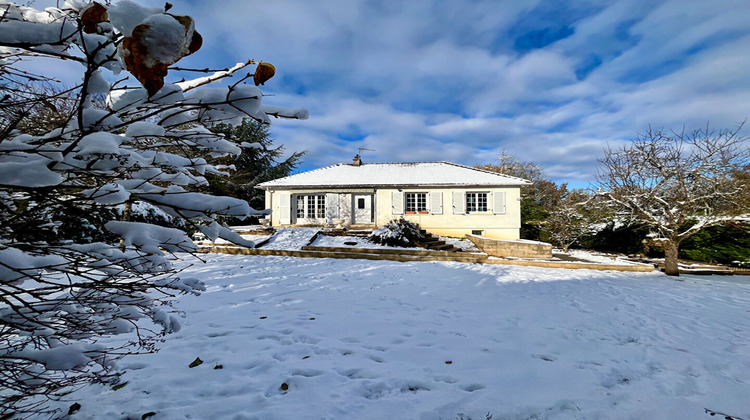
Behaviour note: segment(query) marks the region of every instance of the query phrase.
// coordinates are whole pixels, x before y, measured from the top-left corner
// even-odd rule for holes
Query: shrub
[[[375,230],[367,239],[371,242],[387,246],[410,247],[414,247],[424,242],[426,235],[421,232],[419,226],[402,218],[397,220],[393,220],[387,224]]]
[[[700,231],[683,242],[680,251],[680,257],[696,261],[719,263],[745,262],[750,260],[750,224],[738,222],[733,222],[726,225],[710,227]]]

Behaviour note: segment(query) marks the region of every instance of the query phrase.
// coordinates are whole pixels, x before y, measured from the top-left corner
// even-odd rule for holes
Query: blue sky
[[[205,41],[202,49],[179,65],[226,67],[249,58],[274,63],[278,74],[264,86],[267,104],[308,108],[311,117],[306,121],[277,121],[270,130],[275,138],[289,150],[308,150],[302,170],[350,161],[360,147],[375,150],[363,152],[364,162],[449,161],[468,165],[494,163],[503,149],[521,160],[539,162],[550,179],[584,187],[594,180],[596,162],[608,144],[616,148],[650,126],[669,129],[696,128],[708,124],[718,128],[732,127],[750,116],[750,0],[713,0],[643,1],[579,0],[575,1],[461,0],[358,1],[354,0],[175,1],[171,13],[192,15]],[[146,2],[161,7],[163,0]]]

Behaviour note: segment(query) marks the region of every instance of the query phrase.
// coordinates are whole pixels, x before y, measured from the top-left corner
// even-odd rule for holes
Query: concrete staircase
[[[429,233],[424,230],[419,230],[426,238],[422,243],[418,243],[418,245],[430,250],[450,252],[460,252],[462,249],[457,248],[450,244],[446,244],[446,242],[441,240],[437,237]]]

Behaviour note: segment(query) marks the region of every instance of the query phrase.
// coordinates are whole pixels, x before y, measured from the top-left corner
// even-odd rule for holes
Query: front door
[[[373,222],[373,195],[353,195],[353,204],[354,224],[369,224]]]

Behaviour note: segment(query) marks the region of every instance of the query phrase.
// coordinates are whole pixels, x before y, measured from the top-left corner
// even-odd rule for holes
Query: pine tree
[[[228,177],[208,175],[209,186],[205,189],[212,194],[230,196],[245,200],[255,209],[263,209],[265,197],[263,192],[254,188],[257,184],[290,175],[298,166],[306,151],[294,152],[284,159],[280,160],[285,150],[283,145],[273,146],[274,139],[270,136],[269,126],[254,120],[243,119],[241,124],[234,126],[227,124],[219,124],[211,128],[213,132],[223,134],[227,140],[240,145],[246,145],[238,156],[220,158],[216,159],[216,164],[231,165],[235,166]]]

